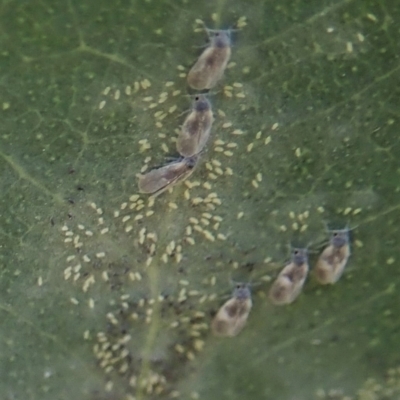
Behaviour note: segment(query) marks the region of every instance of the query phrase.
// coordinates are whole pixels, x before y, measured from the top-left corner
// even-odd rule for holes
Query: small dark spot
[[[67,215],[69,219],[72,219],[73,217],[74,216],[70,213],[67,214]]]
[[[250,247],[252,248],[243,251],[243,254],[246,255],[247,255],[251,252],[255,250],[256,250],[257,247],[255,246]]]
[[[331,336],[330,340],[333,342],[338,342],[339,340],[339,335],[335,334]]]
[[[79,185],[78,187],[77,185],[77,189],[78,191],[82,191],[85,189],[83,187]]]
[[[51,226],[54,226],[55,224],[54,218],[51,218],[50,220]]]
[[[68,203],[71,204],[75,204],[75,201],[72,199],[68,199]]]
[[[106,325],[106,331],[108,332],[112,332],[114,330],[114,326],[110,323],[108,322]]]
[[[68,171],[68,174],[74,174],[75,173],[75,169],[74,168],[70,168]]]
[[[241,267],[247,270],[249,271],[247,272],[251,272],[253,271],[255,266],[255,262],[248,262],[241,266]]]

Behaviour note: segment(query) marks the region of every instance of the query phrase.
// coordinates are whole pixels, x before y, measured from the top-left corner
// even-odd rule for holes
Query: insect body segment
[[[273,284],[269,292],[269,297],[273,304],[278,305],[290,304],[299,296],[304,284],[309,270],[307,249],[293,249],[291,260],[282,270]]]
[[[192,110],[184,122],[180,133],[177,140],[177,151],[183,156],[190,157],[201,152],[204,148],[210,136],[210,133],[213,121],[213,115],[210,102],[205,95],[196,95],[193,102]]]
[[[209,45],[200,56],[189,72],[187,78],[189,86],[197,90],[203,90],[213,88],[222,77],[231,56],[231,45],[230,30],[207,30],[210,38],[210,43]]]
[[[251,294],[248,284],[238,284],[233,292],[232,298],[227,301],[219,310],[213,320],[211,327],[215,336],[225,336],[232,337],[238,335],[245,325],[252,306]]]
[[[154,169],[143,175],[139,174],[138,176],[139,180],[138,184],[140,193],[144,193],[153,194],[157,196],[169,188],[186,179],[192,174],[199,160],[198,154],[190,157],[182,157],[162,167]]]
[[[351,254],[350,249],[349,230],[348,228],[340,230],[333,230],[331,234],[329,245],[325,248],[319,257],[315,269],[315,274],[317,279],[320,284],[334,284],[339,280],[343,273],[344,269]]]

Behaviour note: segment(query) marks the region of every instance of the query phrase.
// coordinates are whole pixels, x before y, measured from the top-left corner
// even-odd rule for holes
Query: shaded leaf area
[[[398,177],[399,31],[394,22],[400,17],[400,7],[395,1],[227,1],[211,2],[100,1],[32,2],[1,2],[0,106],[1,111],[0,144],[1,201],[0,226],[1,397],[5,399],[148,399],[179,398],[229,399],[396,398],[399,394],[398,352],[399,324],[397,316],[400,203]],[[191,180],[153,200],[137,193],[136,174],[175,156],[175,137],[190,103],[185,77],[206,39],[195,19],[201,18],[209,27],[231,27],[243,16],[248,24],[234,34],[233,57],[223,81],[211,95],[216,117],[210,144]],[[343,278],[333,287],[319,287],[311,275],[299,300],[287,307],[272,307],[267,298],[268,288],[287,258],[289,244],[321,251],[321,242],[327,239],[325,225],[332,227],[352,226],[352,256]],[[213,338],[208,329],[212,317],[231,292],[231,280],[259,282],[253,289],[254,305],[245,329],[238,337],[226,340]],[[317,253],[311,253],[310,264],[314,265]]]

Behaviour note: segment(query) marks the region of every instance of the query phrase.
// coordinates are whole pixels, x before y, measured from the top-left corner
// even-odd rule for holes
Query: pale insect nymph
[[[230,299],[224,303],[215,316],[212,322],[211,326],[213,334],[217,336],[233,337],[239,334],[245,325],[252,307],[252,302],[250,289],[248,284],[242,283],[237,283]]]
[[[209,45],[200,56],[189,72],[187,77],[188,85],[192,88],[198,90],[204,90],[213,88],[222,77],[231,56],[231,30],[213,30],[207,29],[210,41]]]
[[[351,253],[350,248],[349,228],[331,231],[330,240],[328,246],[323,250],[318,259],[315,269],[315,274],[317,281],[321,284],[333,284],[337,282],[342,275]]]
[[[276,305],[283,305],[292,303],[297,298],[301,292],[309,270],[308,259],[308,253],[307,249],[296,248],[292,250],[291,261],[284,267],[271,287],[269,293],[269,297],[272,303]]]

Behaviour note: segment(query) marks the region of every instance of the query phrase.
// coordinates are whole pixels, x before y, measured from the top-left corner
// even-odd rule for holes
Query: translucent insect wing
[[[140,193],[153,193],[159,190],[163,187],[168,183],[163,176],[165,166],[161,168],[152,170],[145,174],[138,175],[138,185]]]
[[[145,174],[139,176],[139,181],[138,185],[140,193],[146,193],[158,195],[179,182],[188,178],[194,171],[197,159],[192,159],[184,158],[186,159],[179,160],[157,169],[152,170]]]
[[[231,56],[231,50],[230,31],[214,31],[213,35],[210,38],[210,45],[200,56],[189,72],[187,78],[189,86],[197,90],[201,90],[210,89],[215,86],[222,76]]]
[[[339,231],[333,231],[331,236],[330,243],[322,252],[318,259],[315,270],[315,274],[317,279],[320,284],[334,284],[339,280],[343,273],[351,253],[349,241],[348,230],[343,230]]]
[[[212,327],[213,333],[217,336],[228,336],[232,337],[238,335],[245,325],[252,305],[251,299],[247,299],[242,301],[237,299],[232,298],[225,303],[220,309],[215,317],[212,323]]]
[[[301,264],[297,264],[293,261],[284,267],[273,284],[269,292],[269,297],[273,304],[278,305],[290,304],[299,296],[306,280],[309,268],[307,260]]]
[[[278,277],[274,282],[271,287],[269,291],[269,297],[271,301],[274,305],[283,305],[289,303],[289,299],[290,293],[292,286],[292,282],[288,278],[284,276],[280,277]]]
[[[177,141],[177,150],[182,156],[189,157],[197,154],[203,150],[210,136],[210,133],[213,121],[213,115],[210,103],[206,97],[202,95],[197,96],[191,112],[184,122]]]
[[[234,291],[233,297],[226,302],[219,310],[212,322],[212,331],[217,336],[228,336],[232,337],[238,335],[244,327],[248,318],[252,305],[252,301],[248,287],[243,285]]]

